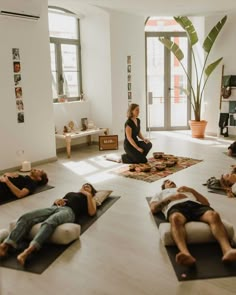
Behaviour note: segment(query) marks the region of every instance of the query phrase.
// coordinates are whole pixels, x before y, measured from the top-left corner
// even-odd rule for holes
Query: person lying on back
[[[28,195],[33,193],[36,189],[39,186],[47,184],[48,180],[47,174],[42,170],[36,169],[32,169],[29,175],[23,175],[16,173],[6,173],[2,176],[0,178],[0,201],[9,200],[11,199],[22,198]]]
[[[187,246],[185,224],[190,221],[201,221],[209,224],[211,230],[213,235],[220,245],[223,254],[222,261],[225,262],[229,262],[236,261],[236,249],[232,248],[225,228],[220,216],[210,205],[207,199],[201,194],[194,189],[186,186],[177,187],[173,181],[169,180],[165,180],[162,185],[162,191],[150,200],[150,206],[152,214],[162,211],[166,218],[166,220],[170,222],[172,236],[179,250],[176,256],[176,263],[190,266],[196,263],[196,259],[190,253]]]

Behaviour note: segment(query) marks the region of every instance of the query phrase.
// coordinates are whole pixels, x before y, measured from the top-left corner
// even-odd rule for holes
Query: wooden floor
[[[0,223],[2,228],[8,227],[8,222],[29,210],[42,207],[50,206],[55,199],[63,197],[66,192],[78,190],[84,182],[92,182],[97,189],[113,189],[113,196],[122,196],[113,206],[82,235],[80,240],[74,243],[45,271],[40,275],[4,268],[0,268],[0,295],[43,294],[120,295],[137,295],[174,294],[179,295],[212,294],[216,295],[236,294],[236,277],[183,282],[178,281],[165,250],[159,239],[158,231],[150,214],[148,205],[145,198],[160,190],[161,180],[149,183],[118,176],[109,171],[121,165],[104,159],[104,155],[108,153],[123,153],[122,145],[118,151],[99,151],[96,145],[87,147],[82,147],[77,150],[72,150],[72,159],[67,159],[65,153],[58,154],[58,162],[52,162],[39,167],[47,170],[50,180],[49,184],[54,185],[54,189],[1,206]],[[223,153],[232,141],[210,137],[201,140],[192,138],[188,132],[174,131],[176,132],[161,132],[151,133],[151,140],[153,144],[152,152],[161,151],[180,156],[185,156],[203,160],[203,162],[176,173],[171,177],[177,184],[191,186],[207,196],[212,206],[221,213],[221,216],[232,222],[236,228],[236,199],[230,199],[221,195],[207,193],[206,187],[202,185],[210,176],[219,176],[223,173],[230,171],[230,165],[236,161]]]

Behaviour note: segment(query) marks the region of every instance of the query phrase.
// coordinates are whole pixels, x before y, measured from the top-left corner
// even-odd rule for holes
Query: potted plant
[[[177,44],[169,39],[164,37],[159,38],[160,42],[162,43],[173,53],[180,63],[180,64],[183,69],[188,81],[188,89],[184,89],[190,98],[195,120],[190,120],[189,123],[192,130],[192,137],[203,138],[207,121],[201,119],[201,111],[203,99],[204,90],[208,80],[210,76],[214,70],[219,64],[223,58],[223,56],[207,66],[207,62],[210,52],[217,37],[224,25],[227,19],[227,16],[224,16],[212,29],[206,38],[202,46],[205,52],[205,55],[202,68],[199,67],[196,60],[196,55],[194,49],[194,45],[198,43],[198,36],[196,31],[192,23],[188,17],[184,16],[178,16],[174,18],[179,25],[184,29],[187,35],[191,49],[193,69],[192,70],[195,77],[195,82],[191,79],[193,78],[189,76],[186,68],[182,62],[184,56],[183,52]],[[203,124],[203,130],[194,132],[194,126],[192,125],[197,125],[197,128]]]

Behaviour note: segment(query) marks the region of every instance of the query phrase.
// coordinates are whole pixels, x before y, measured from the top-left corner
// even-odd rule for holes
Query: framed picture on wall
[[[131,56],[127,56],[127,64],[131,64]]]

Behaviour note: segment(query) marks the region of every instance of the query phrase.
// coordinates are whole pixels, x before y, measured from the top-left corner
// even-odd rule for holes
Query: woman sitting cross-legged
[[[31,253],[40,249],[44,242],[50,238],[57,226],[66,223],[73,223],[79,215],[86,214],[92,216],[96,214],[96,203],[94,197],[96,191],[92,185],[87,183],[82,186],[79,192],[69,192],[61,199],[57,199],[51,207],[31,211],[21,216],[18,220],[15,227],[4,241],[0,245],[0,257],[6,256],[10,247],[17,248],[18,243],[26,236],[27,236],[33,226],[38,223],[42,222],[40,229],[27,248],[21,253],[17,257],[18,262],[22,265],[24,265],[26,260]]]

